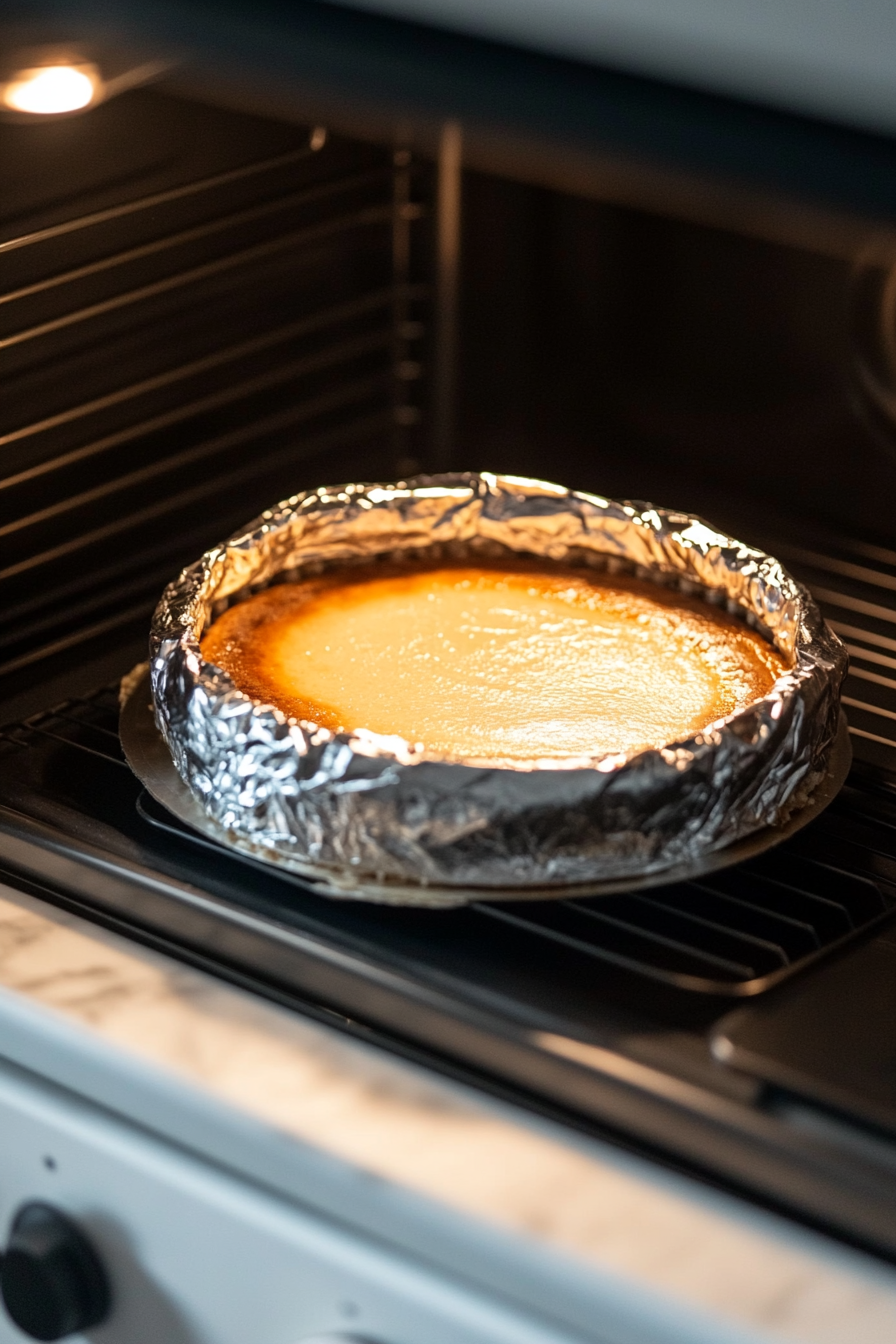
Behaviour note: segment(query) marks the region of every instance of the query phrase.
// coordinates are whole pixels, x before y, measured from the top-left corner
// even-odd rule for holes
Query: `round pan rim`
[[[295,496],[208,552],[166,590],[152,623],[151,676],[158,723],[180,775],[218,823],[247,831],[256,843],[295,853],[302,845],[325,861],[412,880],[520,885],[528,853],[533,882],[580,879],[582,869],[629,872],[632,864],[653,872],[689,851],[721,847],[801,806],[826,771],[837,727],[845,649],[825,624],[811,595],[773,558],[720,532],[700,518],[632,501],[614,501],[521,477],[462,472],[392,484],[329,486]],[[383,555],[422,553],[455,557],[500,551],[572,564],[624,571],[722,605],[765,632],[790,664],[765,696],[683,740],[626,756],[484,765],[423,752],[404,739],[361,731],[332,733],[247,697],[199,648],[204,628],[230,602],[282,578]],[[549,786],[559,785],[569,811],[591,807],[592,815],[580,827],[579,857],[547,844],[537,853]],[[611,783],[627,816],[615,843],[592,805]],[[656,824],[658,796],[674,781],[690,802]],[[257,770],[240,775],[239,745],[251,742]],[[409,835],[409,808],[424,814]]]

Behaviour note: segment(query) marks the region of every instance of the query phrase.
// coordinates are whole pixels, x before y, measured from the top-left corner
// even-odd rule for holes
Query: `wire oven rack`
[[[896,807],[883,841],[861,817],[865,804],[864,792],[852,785],[820,821],[769,854],[702,880],[612,897],[504,905],[475,904],[462,911],[424,914],[367,907],[362,923],[380,920],[383,934],[394,943],[405,925],[413,926],[415,940],[427,921],[443,951],[449,934],[452,941],[505,950],[510,929],[521,940],[567,952],[685,990],[722,995],[752,995],[881,918],[896,901]],[[70,701],[3,733],[0,751],[8,755],[49,748],[51,757],[71,759],[66,771],[77,771],[77,756],[101,763],[108,773],[127,772],[117,737],[117,700],[112,687],[85,699]],[[264,866],[226,850],[188,829],[139,788],[129,773],[117,786],[130,788],[137,815],[162,838],[209,853],[244,870],[248,886]],[[264,870],[266,880],[282,884],[286,901],[310,897],[300,879]],[[354,911],[339,906],[339,923]]]
[[[437,914],[331,901],[310,892],[301,881],[225,850],[188,829],[145,794],[124,761],[117,734],[118,702],[114,687],[60,705],[0,733],[0,803],[44,819],[76,836],[105,834],[124,856],[137,844],[142,857],[168,871],[190,870],[204,880],[215,873],[229,899],[252,901],[260,891],[291,918],[333,936],[376,943],[388,958],[404,957],[419,968],[438,964],[466,981],[490,984],[507,972],[509,951],[548,980],[559,973],[578,981],[584,995],[609,970],[693,994],[732,997],[755,995],[879,921],[896,905],[896,675],[896,608],[896,553],[876,551],[874,570],[854,548],[842,557],[792,548],[786,560],[811,582],[830,619],[849,644],[853,662],[845,694],[856,760],[848,785],[821,818],[770,853],[701,880],[612,897],[498,905],[483,903]]]

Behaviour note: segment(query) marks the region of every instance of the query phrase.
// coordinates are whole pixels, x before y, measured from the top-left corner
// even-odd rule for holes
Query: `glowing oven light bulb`
[[[96,81],[87,70],[67,65],[37,67],[20,71],[7,83],[3,91],[3,101],[8,108],[21,113],[50,115],[76,111],[89,105],[94,99],[97,89]]]

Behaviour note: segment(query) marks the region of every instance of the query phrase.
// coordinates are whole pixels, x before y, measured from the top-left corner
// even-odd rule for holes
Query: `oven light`
[[[85,65],[74,66],[60,64],[35,67],[18,71],[4,86],[2,92],[3,102],[8,109],[19,113],[41,115],[56,115],[76,111],[87,107],[97,98],[100,88],[98,73],[93,66]]]

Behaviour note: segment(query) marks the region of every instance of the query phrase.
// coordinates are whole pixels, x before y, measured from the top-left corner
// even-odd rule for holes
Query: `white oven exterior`
[[[89,1104],[7,1066],[0,1074],[0,1131],[3,1137],[2,1202],[7,1218],[18,1205],[37,1197],[73,1215],[98,1251],[114,1289],[110,1323],[88,1333],[90,1338],[133,1344],[237,1344],[257,1340],[288,1344],[317,1337],[362,1338],[447,1344],[552,1344],[575,1336],[524,1316],[509,1304],[451,1280],[434,1268],[411,1260],[327,1217],[270,1193]],[[5,1315],[0,1320],[0,1340],[13,1344],[24,1337]]]
[[[87,1334],[99,1344],[293,1344],[321,1339],[396,1344],[749,1344],[775,1340],[876,1344],[896,1338],[896,1271],[727,1196],[476,1093],[4,887],[0,902],[0,1228],[26,1200],[45,1200],[74,1219],[90,1237],[109,1274],[115,1304],[108,1322]],[[1,1344],[25,1337],[0,1316]]]

